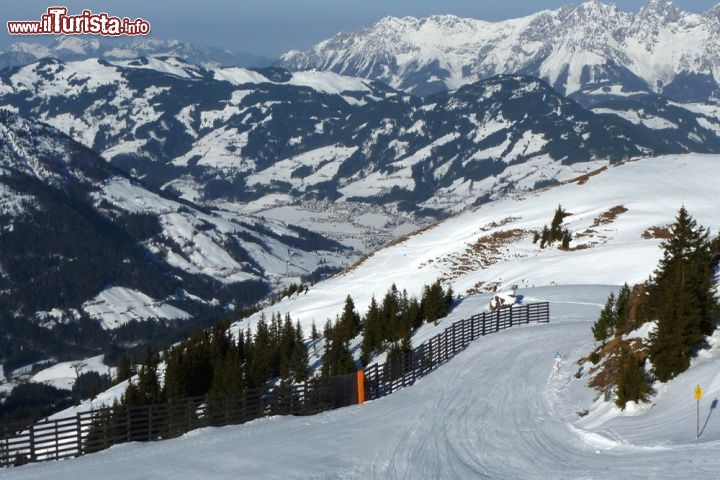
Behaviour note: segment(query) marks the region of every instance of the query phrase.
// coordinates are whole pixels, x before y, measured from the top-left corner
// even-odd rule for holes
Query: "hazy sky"
[[[49,37],[12,37],[7,34],[6,22],[12,20],[39,20],[49,6],[59,5],[66,6],[70,14],[80,14],[84,9],[119,17],[142,18],[151,24],[151,35],[164,39],[174,38],[258,54],[274,56],[291,49],[305,49],[339,31],[352,31],[371,24],[385,16],[422,16],[447,13],[486,20],[498,20],[522,16],[544,9],[552,9],[581,2],[569,0],[292,0],[176,0],[172,2],[145,0],[126,0],[119,2],[92,0],[39,1],[35,0],[4,0],[1,13],[3,26],[0,41],[3,45],[16,40],[35,41]],[[703,12],[713,7],[719,0],[678,0],[673,3],[682,9],[692,12]],[[604,3],[614,3],[622,10],[637,11],[648,0],[608,0]]]

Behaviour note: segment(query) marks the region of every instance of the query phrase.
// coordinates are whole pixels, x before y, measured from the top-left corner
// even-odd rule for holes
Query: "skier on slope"
[[[562,361],[562,355],[558,352],[557,352],[554,358],[554,368],[556,373],[559,373]]]

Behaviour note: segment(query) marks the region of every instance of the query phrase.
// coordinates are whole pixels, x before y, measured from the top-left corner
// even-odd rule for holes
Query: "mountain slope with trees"
[[[626,283],[616,295],[611,294],[599,317],[592,327],[593,336],[600,344],[589,357],[592,362],[599,365],[590,369],[594,376],[589,384],[609,397],[614,395],[616,404],[622,408],[629,402],[647,401],[652,391],[650,383],[654,380],[665,383],[686,371],[699,351],[708,347],[707,338],[715,332],[720,320],[720,304],[717,298],[716,274],[720,260],[720,235],[711,241],[709,230],[697,224],[685,207],[681,207],[669,231],[669,237],[660,244],[664,254],[653,275],[646,283],[633,288],[641,294],[632,295]],[[626,337],[647,322],[654,322],[646,339]]]
[[[0,357],[6,371],[41,360],[86,357],[147,342],[165,346],[184,335],[185,329],[207,325],[255,303],[272,290],[285,275],[311,275],[315,269],[331,270],[349,254],[346,248],[319,235],[297,228],[290,228],[254,217],[223,215],[145,188],[90,150],[47,125],[34,123],[6,111],[0,111],[0,248],[3,252],[0,262]]]

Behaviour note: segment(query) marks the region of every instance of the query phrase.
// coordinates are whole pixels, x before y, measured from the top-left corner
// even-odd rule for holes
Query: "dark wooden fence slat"
[[[29,462],[75,457],[119,443],[138,440],[149,441],[174,437],[203,426],[238,424],[272,414],[296,415],[313,414],[357,402],[353,373],[346,379],[314,379],[294,385],[282,385],[263,389],[245,390],[239,397],[195,397],[172,400],[165,404],[147,406],[114,408],[104,407],[86,412],[78,412],[76,416],[28,424],[17,423],[3,425],[0,441],[0,467]],[[455,323],[403,356],[398,366],[400,371],[386,363],[373,365],[365,369],[365,391],[367,400],[380,398],[409,385],[449,360],[475,340],[490,333],[532,322],[549,323],[549,303],[543,302],[477,314]]]

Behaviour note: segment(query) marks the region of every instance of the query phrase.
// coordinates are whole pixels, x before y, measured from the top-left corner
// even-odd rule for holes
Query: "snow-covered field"
[[[191,315],[180,309],[161,301],[156,300],[138,291],[122,287],[111,287],[102,291],[92,300],[83,305],[83,309],[93,318],[97,319],[105,329],[112,329],[120,327],[132,320],[159,319],[188,319]]]
[[[57,388],[71,390],[78,375],[94,371],[102,375],[114,375],[115,368],[111,368],[103,363],[104,354],[98,356],[78,361],[62,362],[40,371],[31,377],[30,381],[37,383],[47,383]]]
[[[457,216],[375,253],[354,269],[311,287],[309,291],[266,308],[264,313],[289,312],[308,332],[313,321],[319,326],[340,312],[346,295],[350,293],[362,314],[373,295],[381,297],[393,282],[412,295],[441,276],[461,297],[452,315],[437,326],[426,326],[413,340],[417,344],[448,323],[485,309],[492,294],[469,295],[473,292],[518,285],[525,302],[551,301],[551,324],[520,327],[479,339],[454,359],[409,388],[377,401],[309,417],[278,417],[258,420],[245,425],[194,431],[178,439],[158,443],[118,445],[105,452],[73,460],[32,465],[1,471],[8,479],[62,477],[81,479],[174,478],[278,478],[355,479],[436,478],[440,479],[489,478],[713,478],[720,467],[720,420],[716,408],[720,390],[720,333],[711,338],[710,348],[694,359],[691,370],[668,383],[655,385],[656,393],[647,405],[631,404],[622,412],[586,387],[588,376],[576,362],[594,348],[591,327],[614,285],[645,281],[662,254],[653,232],[672,223],[679,208],[684,205],[694,218],[717,236],[720,219],[716,185],[710,180],[718,173],[718,155],[682,155],[632,161],[544,191],[510,197]],[[549,223],[558,204],[571,214],[564,221],[574,236],[571,252],[532,244],[532,232]],[[696,416],[693,387],[703,385],[706,394],[700,405],[701,437],[695,439]],[[552,369],[556,351],[565,358],[558,376]],[[257,321],[257,316],[234,326],[243,329]],[[119,394],[117,389],[102,395],[108,399]]]
[[[576,378],[577,359],[592,348],[591,326],[613,286],[583,286],[535,287],[524,291],[526,301],[543,300],[551,301],[551,324],[522,326],[478,339],[450,362],[408,388],[373,402],[308,417],[271,417],[239,426],[202,429],[173,440],[149,444],[137,443],[116,446],[106,451],[77,459],[24,466],[1,471],[5,479],[65,478],[118,480],[139,478],[152,479],[415,479],[522,478],[552,479],[631,478],[714,478],[720,467],[720,414],[710,407],[720,393],[720,351],[715,347],[703,355],[688,373],[659,389],[652,405],[624,412],[593,401],[593,393],[584,387],[587,377]],[[705,427],[699,440],[695,439],[695,405],[691,387],[698,384],[705,386],[705,399],[701,401],[701,425]],[[565,357],[559,375],[554,374],[553,364],[556,351]],[[466,300],[477,308],[487,303],[488,295]],[[583,408],[591,411],[585,418],[577,414]]]
[[[512,196],[458,215],[390,247],[375,252],[358,267],[311,287],[308,292],[283,301],[266,309],[265,314],[289,312],[294,320],[299,320],[305,332],[309,332],[313,321],[319,327],[340,313],[346,296],[351,294],[359,311],[364,314],[373,295],[379,300],[393,283],[418,297],[423,286],[441,278],[460,295],[497,288],[502,290],[516,284],[522,288],[558,284],[632,284],[646,280],[654,269],[661,255],[660,240],[648,234],[652,227],[664,227],[672,223],[679,209],[683,205],[696,220],[717,235],[720,227],[720,206],[717,202],[717,185],[708,179],[718,175],[720,156],[691,154],[644,159],[609,168],[585,179],[537,192]],[[532,243],[532,232],[549,225],[559,204],[569,213],[563,225],[573,233],[572,251],[561,251],[556,246],[543,249]],[[259,313],[237,327],[244,328],[258,319]]]

